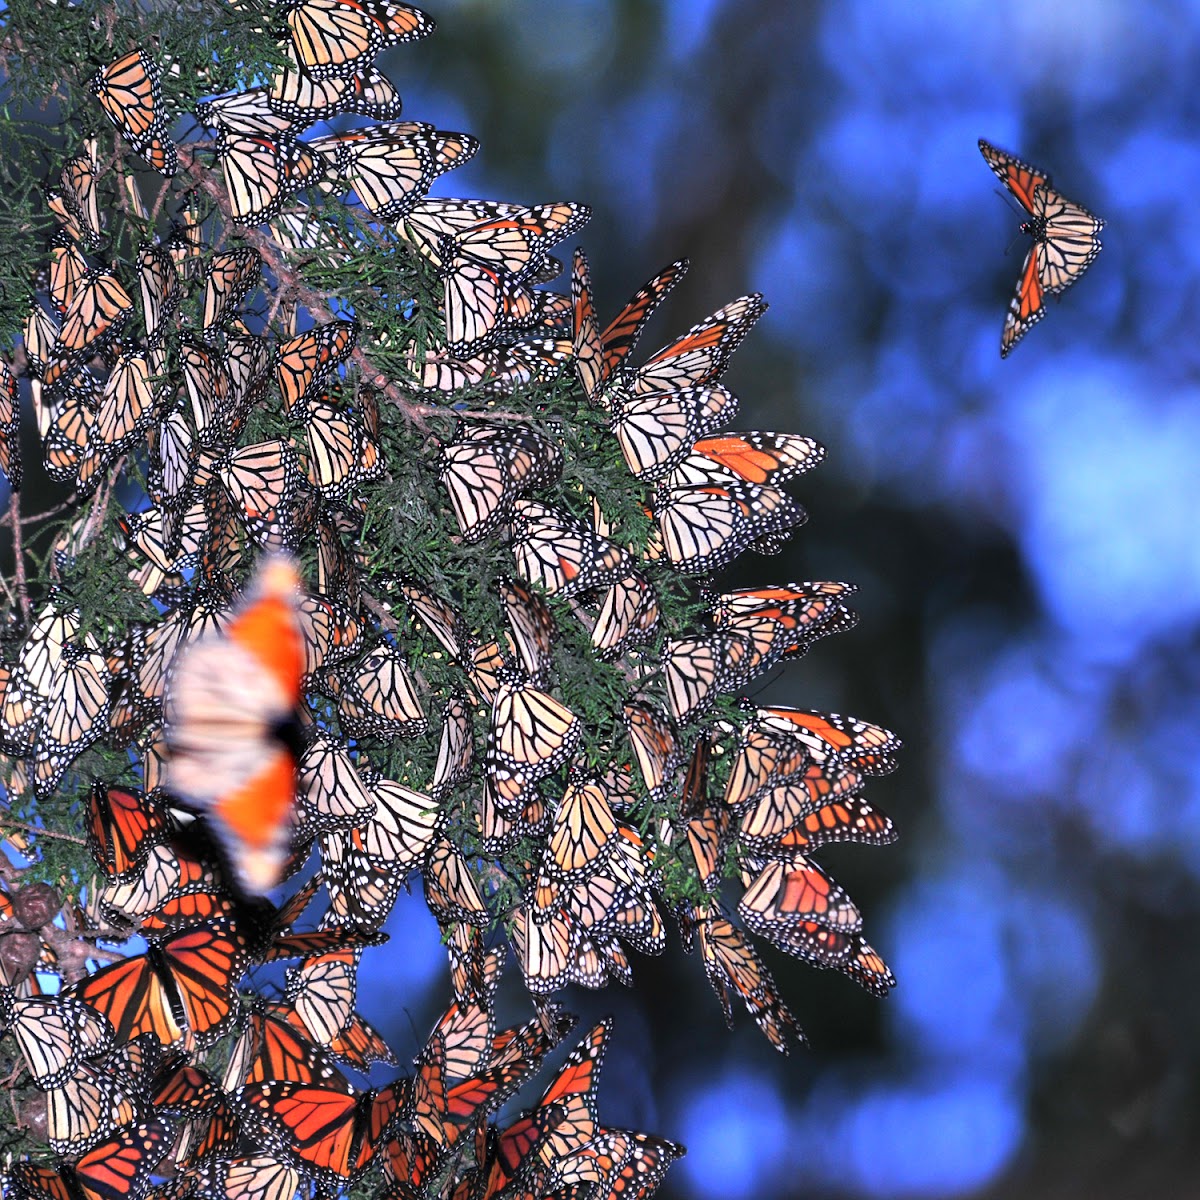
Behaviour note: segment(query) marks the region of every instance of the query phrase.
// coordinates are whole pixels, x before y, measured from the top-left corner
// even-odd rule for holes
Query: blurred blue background
[[[570,197],[596,210],[584,237],[603,320],[653,272],[683,254],[693,269],[649,329],[647,352],[743,291],[762,290],[772,305],[725,379],[744,400],[738,427],[803,431],[828,446],[828,462],[795,489],[812,520],[782,556],[739,561],[740,583],[843,578],[860,584],[860,628],[822,644],[763,693],[769,700],[853,713],[895,728],[907,741],[901,771],[867,791],[899,821],[903,840],[887,851],[839,846],[821,857],[865,910],[867,932],[901,980],[887,1001],[764,950],[813,1045],[787,1060],[773,1054],[744,1012],[728,1034],[695,958],[638,959],[638,990],[570,998],[585,1015],[616,1011],[616,1033],[600,1094],[604,1121],[657,1130],[690,1146],[662,1195],[706,1198],[861,1196],[1193,1196],[1200,1166],[1196,985],[1200,982],[1200,542],[1200,337],[1200,13],[1196,4],[1086,0],[796,1],[788,0],[428,0],[440,33],[385,60],[405,97],[407,117],[479,134],[483,153],[437,191],[532,202]],[[1004,363],[997,352],[1003,315],[1027,243],[975,144],[980,135],[1047,169],[1065,193],[1107,218],[1104,254]],[[416,898],[391,921],[399,956],[366,955],[366,1014],[399,1028],[379,983],[426,981],[428,1010],[410,1009],[414,1049],[445,988],[440,952]]]

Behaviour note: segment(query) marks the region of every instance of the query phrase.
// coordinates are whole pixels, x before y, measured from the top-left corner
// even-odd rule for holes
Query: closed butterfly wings
[[[1005,320],[1001,343],[1001,356],[1005,358],[1027,331],[1045,315],[1045,296],[1063,292],[1076,281],[1094,260],[1102,247],[1098,236],[1105,222],[1052,188],[1049,175],[980,139],[979,148],[988,164],[1030,216],[1020,229],[1033,238],[1033,244],[1027,252]]]

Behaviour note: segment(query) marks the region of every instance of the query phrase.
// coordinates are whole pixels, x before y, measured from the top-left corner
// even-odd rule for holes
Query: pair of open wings
[[[1030,218],[1021,228],[1035,239],[1027,252],[1005,319],[1001,343],[1001,357],[1005,357],[1030,328],[1045,314],[1045,296],[1062,292],[1078,279],[1102,249],[1098,235],[1105,222],[1052,188],[1049,175],[980,139],[979,147],[987,163],[1028,213]]]

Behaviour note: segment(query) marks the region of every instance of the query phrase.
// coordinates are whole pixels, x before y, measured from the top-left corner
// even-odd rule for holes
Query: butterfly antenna
[[[1006,258],[1012,250],[1022,239],[1022,235],[1019,231],[1006,247],[1005,254]]]

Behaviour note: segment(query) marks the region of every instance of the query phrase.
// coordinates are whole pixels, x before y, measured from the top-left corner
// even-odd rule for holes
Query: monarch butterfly
[[[207,266],[204,279],[203,308],[201,326],[205,333],[223,323],[259,280],[262,267],[262,259],[258,252],[249,246],[239,246],[229,250],[214,254]]]
[[[441,262],[441,252],[447,244],[446,238],[484,223],[516,219],[527,209],[522,205],[488,200],[427,197],[416,204],[397,224],[397,233],[426,256]]]
[[[1006,357],[1033,324],[1045,316],[1044,295],[1064,292],[1096,258],[1101,248],[1099,236],[1105,222],[1052,188],[1049,175],[980,139],[978,145],[988,164],[1030,216],[1020,229],[1034,240],[1028,250],[1006,315],[1001,342],[1001,358]]]
[[[289,112],[282,111],[271,102],[271,88],[259,87],[216,96],[196,104],[195,115],[200,122],[223,133],[277,139],[291,130],[296,118]],[[322,94],[340,96],[343,89],[338,79],[322,85],[306,79],[307,91],[317,100]],[[305,78],[297,73],[288,73],[280,78],[297,80]],[[332,112],[339,111],[333,106]],[[325,119],[317,116],[314,120]]]
[[[166,1150],[169,1126],[160,1120],[152,1119],[142,1124],[126,1127],[92,1149],[72,1165],[63,1165],[55,1169],[25,1161],[14,1163],[8,1174],[15,1200],[63,1200],[67,1197],[80,1197],[84,1200],[116,1200],[120,1197],[145,1200],[151,1189],[154,1171]]]
[[[315,152],[326,157],[353,189],[364,206],[378,219],[392,221],[399,219],[423,197],[436,176],[470,160],[478,150],[479,143],[469,135],[437,130],[430,125],[412,122],[395,122],[387,125],[314,139],[309,144]]]
[[[451,695],[442,711],[442,729],[440,737],[438,754],[429,793],[439,801],[453,788],[469,776],[473,752],[473,730],[470,711],[465,699],[461,694],[456,693]]]
[[[194,926],[199,922],[233,914],[233,904],[222,895],[223,882],[209,861],[190,852],[177,840],[153,846],[137,870],[123,877],[112,879],[99,895],[100,910],[116,925],[122,924],[120,918],[139,924],[139,932],[146,936],[159,936]]]
[[[34,791],[40,798],[53,791],[75,758],[105,732],[110,705],[111,671],[94,638],[89,633],[82,645],[65,647],[48,699],[48,705],[34,741]]]
[[[753,855],[767,857],[788,857],[797,852],[808,852],[830,842],[855,842],[873,845],[889,844],[897,839],[891,818],[859,797],[849,796],[814,806],[807,792],[795,787],[784,786],[767,792],[740,818],[739,841]]]
[[[94,481],[85,467],[92,426],[95,420],[96,388],[93,376],[82,373],[48,409],[49,425],[44,441],[45,469],[51,477],[61,482],[71,482],[74,476],[82,480],[81,485],[87,493]]]
[[[340,741],[323,732],[317,732],[298,761],[297,804],[294,823],[304,837],[334,829],[352,828],[368,818],[375,809],[377,803],[367,790],[347,751]]]
[[[238,1197],[247,1200],[291,1200],[302,1189],[303,1177],[299,1171],[270,1154],[258,1153],[231,1159],[218,1159],[206,1164],[196,1174],[197,1185],[203,1189],[200,1194],[219,1198]]]
[[[520,790],[554,772],[568,760],[582,736],[582,722],[571,710],[547,693],[536,688],[515,669],[506,669],[501,673],[498,691],[492,706],[485,766],[488,773],[498,779],[512,778],[520,784]],[[514,805],[507,813],[502,803],[502,815],[514,815],[522,805]]]
[[[107,966],[71,987],[67,993],[82,1000],[111,1021],[118,1044],[143,1033],[153,1033],[164,1046],[182,1041],[185,1045],[209,1046],[222,1034],[233,1016],[233,991],[249,960],[249,948],[233,922],[226,918],[218,918],[174,934],[151,946],[148,952]]]
[[[435,840],[423,871],[423,879],[427,906],[440,923],[464,922],[468,924],[483,925],[490,919],[487,909],[465,859],[456,847],[445,837],[439,835]]]
[[[664,644],[661,660],[666,684],[668,707],[675,720],[685,724],[694,719],[709,707],[719,693],[734,690],[745,676],[745,664],[751,653],[750,639],[739,632],[719,631],[714,633],[685,638],[671,639]]]
[[[855,940],[851,953],[841,962],[840,968],[843,973],[877,996],[886,996],[888,992],[896,983],[893,973],[879,954],[859,936]]]
[[[270,219],[291,195],[315,181],[322,163],[310,149],[285,138],[277,140],[264,135],[222,134],[218,136],[217,147],[222,166],[233,219],[240,224],[258,224]]]
[[[53,307],[60,317],[64,314],[80,283],[87,274],[89,267],[75,240],[61,231],[53,237],[50,247],[50,263],[48,273],[48,290]]]
[[[541,585],[547,593],[564,597],[611,584],[628,576],[634,564],[625,550],[592,531],[584,523],[557,510],[533,501],[519,500],[513,504],[513,535],[510,545],[519,573],[528,582]]]
[[[733,1028],[732,995],[738,995],[770,1043],[781,1053],[789,1054],[792,1042],[803,1045],[805,1038],[793,1015],[781,999],[774,980],[740,929],[732,923],[717,901],[710,900],[701,906],[680,906],[679,917],[686,948],[690,951],[698,944],[706,975],[721,1004],[727,1025]]]
[[[738,914],[748,927],[788,952],[805,955],[805,943],[794,938],[796,931],[803,939],[810,925],[844,934],[856,932],[863,924],[859,911],[842,888],[816,864],[799,853],[789,860],[772,860],[755,875],[738,906]],[[746,860],[745,869],[748,873],[757,865],[753,860]]]
[[[78,642],[81,630],[79,609],[70,609],[58,614],[52,605],[47,605],[35,619],[11,672],[4,695],[3,723],[6,741],[27,749],[32,746],[37,723],[43,716],[67,651]]]
[[[571,202],[541,204],[517,210],[494,209],[478,222],[449,230],[440,241],[439,255],[447,264],[466,259],[491,268],[518,281],[533,282],[535,276],[541,280],[541,267],[546,263],[548,247],[573,234],[590,219],[591,211],[588,206]],[[562,267],[557,264],[549,278],[554,278]]]
[[[308,480],[326,498],[335,500],[343,497],[362,482],[379,474],[382,463],[377,445],[351,415],[322,400],[315,400],[310,403],[304,420],[307,448],[305,467]]]
[[[443,264],[447,343],[452,353],[461,356],[486,345],[502,332],[525,328],[549,320],[552,327],[566,315],[565,303],[561,313],[555,301],[540,300],[527,286],[548,260],[545,248],[581,227],[590,217],[590,209],[583,205],[562,203],[538,205],[515,213],[494,217],[445,235],[436,252]]]
[[[791,733],[802,741],[812,759],[823,767],[831,761],[838,766],[845,766],[868,775],[890,774],[896,767],[895,751],[903,747],[900,739],[886,729],[852,717],[803,711],[784,707],[758,709],[759,724]]]
[[[97,1058],[111,1046],[113,1035],[112,1025],[104,1017],[79,1000],[63,996],[18,998],[7,988],[0,990],[0,1030],[13,1036],[35,1083],[42,1088],[60,1087],[85,1059]]]
[[[818,638],[852,628],[857,622],[857,615],[842,602],[856,591],[854,585],[835,582],[781,584],[775,587],[744,589],[720,595],[713,614],[717,623],[738,628],[738,618],[745,616],[764,616],[776,621],[788,636],[784,654],[795,657],[803,655]]]
[[[685,573],[709,573],[726,566],[751,543],[765,536],[788,532],[804,523],[807,518],[803,509],[785,494],[773,488],[737,482],[723,486],[715,485],[663,488],[655,495],[653,512],[662,538],[663,552],[672,567]]]
[[[394,120],[400,116],[402,108],[401,98],[389,80],[372,66],[367,66],[359,74],[320,81],[302,71],[286,70],[274,77],[268,90],[268,103],[276,111],[306,124],[322,121],[339,114],[355,114],[383,121]]]
[[[239,448],[223,457],[218,474],[250,535],[261,544],[291,544],[295,535],[291,505],[300,475],[295,453],[288,442],[269,441]]]
[[[638,645],[652,641],[657,631],[660,611],[657,594],[643,575],[636,571],[609,586],[602,598],[592,630],[592,645],[600,659],[616,658]]]
[[[351,671],[339,677],[338,713],[343,730],[352,738],[373,737],[388,741],[398,736],[411,737],[424,733],[429,726],[404,660],[394,648],[385,644],[375,648]]]
[[[739,810],[767,790],[784,784],[805,772],[811,762],[806,745],[801,739],[785,729],[766,727],[753,721],[743,728],[728,779],[723,802],[733,810]]]
[[[502,576],[498,582],[500,600],[512,632],[512,640],[527,678],[536,684],[545,685],[552,649],[557,633],[557,628],[546,602],[537,594],[518,582]]]
[[[671,786],[682,758],[675,729],[669,717],[644,701],[625,704],[623,715],[636,761],[649,796],[655,799]]]
[[[728,433],[699,439],[669,473],[668,486],[699,485],[713,482],[726,483],[732,479],[743,480],[758,485],[776,485],[811,469],[823,460],[826,450],[813,439],[797,435],[752,431],[744,433]]]
[[[138,353],[126,353],[118,359],[104,385],[89,436],[89,455],[96,456],[105,462],[141,441],[156,416],[156,395],[151,380],[151,368],[145,356]]]
[[[143,50],[137,48],[96,73],[91,82],[91,88],[109,118],[153,169],[164,176],[172,176],[178,171],[178,157],[163,114],[158,63]]]
[[[166,728],[170,749],[169,788],[200,806],[208,816],[233,863],[239,882],[251,894],[262,894],[278,882],[287,854],[290,820],[296,789],[296,755],[291,723],[299,701],[303,658],[297,612],[299,576],[292,560],[275,555],[263,560],[241,608],[222,634],[192,642],[178,660],[166,704]]]
[[[639,479],[653,481],[668,475],[689,455],[696,440],[706,433],[727,423],[737,410],[738,399],[720,384],[709,386],[613,397],[611,411],[611,426],[630,471]]]
[[[628,372],[625,384],[635,394],[653,393],[700,386],[714,382],[723,374],[733,353],[767,307],[759,293],[738,298],[693,327],[679,338],[654,354],[639,368]]]
[[[321,844],[332,911],[340,922],[362,924],[376,929],[384,923],[410,870],[424,861],[445,821],[432,798],[393,781],[380,779],[371,786],[374,803],[373,813],[354,830],[330,832]]]
[[[239,134],[276,136],[287,132],[296,121],[305,126],[345,113],[352,113],[386,121],[398,117],[401,111],[401,99],[389,81],[373,67],[368,67],[362,74],[353,78],[335,78],[319,81],[298,70],[284,70],[273,78],[270,85],[214,97],[197,105],[196,115],[204,124]]]
[[[616,848],[617,822],[609,805],[605,790],[597,779],[581,775],[571,779],[555,811],[541,869],[554,883],[570,886],[585,880],[603,866]]]
[[[387,1130],[400,1112],[405,1080],[359,1094],[338,1088],[291,1081],[273,1080],[244,1086],[236,1094],[236,1103],[249,1114],[257,1115],[269,1136],[268,1144],[288,1161],[333,1190],[357,1178],[368,1165]]]
[[[103,240],[99,211],[99,203],[96,186],[97,168],[91,156],[84,153],[68,161],[60,173],[58,190],[48,188],[46,195],[48,206],[73,239],[89,248],[96,248]]]
[[[356,345],[358,330],[357,321],[331,321],[294,337],[280,346],[275,365],[276,378],[286,415],[295,418],[302,418],[307,401],[315,395],[328,375],[347,359]]]
[[[350,76],[362,68],[382,48],[422,38],[432,33],[436,27],[432,18],[414,7],[386,0],[289,0],[286,16],[297,60],[304,72],[316,80]]]
[[[594,1092],[612,1024],[612,1018],[605,1018],[591,1029],[567,1058],[537,1105],[537,1112],[558,1109],[558,1119],[538,1141],[534,1149],[534,1161],[546,1167],[593,1138],[598,1130]]]
[[[344,948],[307,957],[300,966],[288,972],[286,992],[287,999],[299,1025],[321,1046],[328,1047],[348,1026],[354,1014],[357,992],[357,969],[361,951],[355,948]]]
[[[711,750],[709,734],[702,734],[696,741],[683,785],[680,807],[680,816],[701,886],[710,893],[716,890],[721,881],[721,873],[728,836],[728,824],[723,808],[714,810],[710,803],[708,769]]]
[[[96,784],[89,795],[86,816],[86,831],[92,859],[107,877],[123,875],[141,868],[151,848],[170,832],[171,824],[167,814],[157,801],[144,793],[119,787]]]
[[[266,338],[245,334],[227,333],[225,339],[225,365],[231,382],[235,408],[230,419],[232,429],[235,433],[242,418],[239,414],[252,408],[264,398],[269,388],[276,348]]]
[[[80,282],[70,303],[64,312],[63,321],[41,380],[47,389],[54,389],[61,380],[69,378],[91,354],[95,353],[120,333],[133,311],[133,302],[111,272],[92,270]]]
[[[573,320],[573,349],[577,373],[587,398],[595,406],[606,408],[611,406],[605,395],[606,385],[625,357],[635,348],[645,323],[688,269],[688,260],[676,260],[640,289],[604,331],[600,333],[592,297],[588,264],[582,249],[576,249],[573,258],[572,282]]]
[[[315,1044],[307,1029],[301,1029],[286,1015],[259,1003],[252,1004],[245,1013],[223,1075],[223,1087],[231,1092],[241,1087],[275,1080],[316,1085],[350,1092],[349,1082],[333,1063],[325,1050]]]
[[[446,486],[459,527],[468,543],[480,540],[508,516],[513,500],[524,493],[547,485],[557,478],[562,469],[562,453],[549,437],[531,428],[519,426],[496,428],[463,425],[456,432],[454,441],[441,449],[439,477]]]
[[[57,337],[57,329],[54,321],[36,301],[31,308],[24,330],[24,345],[29,368],[35,379],[43,375]],[[39,403],[37,390],[34,392],[35,410],[39,417],[38,428],[39,436],[44,437],[46,432],[47,424],[41,417],[45,406]]]
[[[20,453],[20,401],[17,381],[8,362],[0,357],[0,469],[4,474],[12,491],[20,490],[22,479],[22,463]]]

